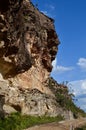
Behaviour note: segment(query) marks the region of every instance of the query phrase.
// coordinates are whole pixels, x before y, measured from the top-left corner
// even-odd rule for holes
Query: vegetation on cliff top
[[[81,109],[75,105],[73,99],[74,101],[73,97],[74,99],[74,96],[71,92],[70,94],[67,86],[67,84],[58,84],[53,78],[49,78],[48,83],[49,88],[52,90],[56,97],[57,102],[61,108],[63,108],[65,110],[71,110],[73,114],[74,118],[77,118],[81,116],[82,117],[86,117],[86,113]]]

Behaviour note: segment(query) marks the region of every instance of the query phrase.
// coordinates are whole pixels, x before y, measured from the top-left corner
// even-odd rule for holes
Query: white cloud
[[[54,10],[55,8],[55,6],[53,5],[51,5],[49,6],[51,10]]]
[[[51,71],[57,71],[58,73],[62,73],[68,71],[73,70],[73,67],[66,67],[59,65],[61,66],[57,65],[57,63],[56,59],[52,62],[53,70]]]
[[[84,94],[86,94],[86,79],[82,80],[79,80],[70,82],[71,86],[71,87],[74,91],[75,95],[76,96]]]
[[[78,99],[75,103],[77,103],[75,104],[81,108],[86,111],[86,79],[83,80],[72,81],[71,83],[71,87],[73,90],[74,95],[75,93],[75,98]],[[70,87],[70,86],[69,85],[69,87]]]
[[[83,90],[85,90],[86,92],[86,81],[84,81],[83,83],[82,81],[82,86],[81,86]]]
[[[48,16],[52,18],[55,18],[55,13],[56,15],[55,10],[55,6],[52,4],[46,4],[45,6],[45,10],[41,10],[41,12]]]
[[[49,15],[48,12],[49,11],[41,11],[43,14],[48,15]]]
[[[54,70],[56,70],[57,62],[55,57],[55,61],[54,59],[52,63],[53,69]]]
[[[77,65],[82,69],[86,71],[86,58],[80,58],[78,61]]]
[[[44,10],[40,11],[47,16],[50,16],[48,17],[54,18],[56,16],[54,15],[53,14],[53,13],[49,11]]]
[[[58,72],[64,72],[69,71],[73,69],[73,67],[67,67],[61,66],[57,66],[56,69]]]

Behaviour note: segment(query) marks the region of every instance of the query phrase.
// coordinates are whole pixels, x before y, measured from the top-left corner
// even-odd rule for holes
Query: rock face
[[[3,117],[5,111],[5,114],[9,114],[13,112],[21,112],[23,114],[39,116],[44,116],[42,115],[49,116],[56,116],[60,114],[61,115],[65,117],[65,119],[69,119],[70,117],[70,111],[66,110],[65,110],[59,106],[59,104],[57,102],[55,97],[51,95],[44,93],[43,93],[37,89],[31,89],[33,90],[27,89],[23,89],[19,88],[16,86],[11,86],[11,82],[10,84],[10,86],[8,81],[2,80],[2,85],[0,81],[0,96],[3,93],[4,96],[1,96],[0,105],[0,112],[2,113],[1,116]]]
[[[0,6],[0,72],[3,77],[3,78],[12,80],[13,83],[17,85],[24,88],[32,88],[30,89],[36,88],[42,91],[43,87],[44,88],[42,84],[46,80],[50,73],[52,69],[52,65],[51,64],[52,60],[54,60],[57,50],[57,46],[59,43],[59,41],[56,34],[53,23],[53,19],[49,18],[43,14],[38,11],[32,4],[30,1],[24,0],[18,0],[20,1],[14,0],[6,0],[8,1],[5,6],[2,0],[1,1]]]
[[[62,109],[58,107],[58,105],[55,99],[55,97],[52,91],[47,87],[46,88],[45,82],[48,78],[52,69],[52,65],[51,64],[54,59],[57,52],[57,49],[59,42],[54,26],[54,20],[46,16],[42,13],[40,13],[38,9],[34,7],[30,0],[0,0],[0,99],[1,97],[0,104],[0,112],[10,113],[13,112],[18,111],[24,113],[22,114],[39,115],[46,115],[55,116],[62,113]],[[2,100],[4,96],[4,101],[2,104]]]

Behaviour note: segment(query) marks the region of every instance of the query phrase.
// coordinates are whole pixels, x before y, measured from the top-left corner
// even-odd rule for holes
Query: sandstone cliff
[[[22,114],[39,115],[43,115],[58,116],[56,115],[61,114],[65,115],[66,111],[63,112],[63,109],[59,107],[56,101],[54,94],[49,87],[46,86],[46,82],[49,76],[52,69],[52,62],[55,58],[55,57],[59,43],[58,37],[55,31],[54,24],[54,20],[46,16],[42,13],[36,8],[34,6],[30,1],[31,0],[0,0],[0,100],[1,98],[0,107],[0,112],[10,113],[13,112],[18,111],[24,113]]]
[[[43,14],[38,11],[32,4],[29,0],[19,0],[21,1],[13,0],[6,0],[9,1],[5,4],[5,0],[1,0],[0,3],[0,53],[0,70],[1,76],[5,79],[9,80],[13,83],[22,88],[32,88],[30,89],[36,88],[42,91],[46,91],[44,89],[43,83],[48,77],[52,69],[52,65],[51,64],[52,60],[54,60],[57,50],[57,46],[59,42],[53,23],[53,19],[49,18]]]

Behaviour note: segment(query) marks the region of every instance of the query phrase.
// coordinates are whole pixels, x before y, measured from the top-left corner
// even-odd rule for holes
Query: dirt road
[[[74,130],[74,128],[81,126],[85,124],[86,124],[86,118],[81,118],[83,119],[76,119],[70,120],[62,121],[58,123],[53,122],[55,123],[50,123],[46,124],[33,127],[26,129],[27,130]]]

